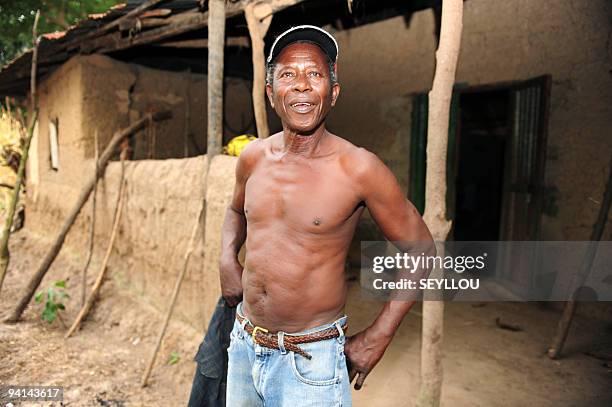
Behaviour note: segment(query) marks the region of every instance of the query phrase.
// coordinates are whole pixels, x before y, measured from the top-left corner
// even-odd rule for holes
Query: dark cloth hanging
[[[196,371],[194,377],[188,407],[225,407],[228,360],[227,350],[229,346],[230,337],[236,314],[236,307],[230,308],[221,296],[217,304],[204,339],[200,345],[194,359],[197,363]]]

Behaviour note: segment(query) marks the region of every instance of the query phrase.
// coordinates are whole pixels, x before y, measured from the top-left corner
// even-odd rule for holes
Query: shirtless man
[[[350,383],[357,377],[355,389],[360,389],[367,375],[382,357],[394,334],[413,302],[389,301],[369,328],[346,338],[347,317],[343,313],[346,300],[345,262],[348,249],[360,216],[366,208],[389,241],[431,242],[427,250],[435,250],[430,233],[416,209],[406,198],[391,171],[373,154],[327,131],[325,125],[327,115],[338,99],[340,87],[336,80],[337,44],[331,35],[318,27],[300,25],[279,35],[270,52],[266,90],[271,105],[282,121],[283,131],[268,138],[252,142],[242,153],[237,164],[234,194],[223,225],[220,273],[222,293],[229,305],[238,305],[237,316],[230,342],[227,393],[227,406],[351,406]],[[246,240],[246,256],[244,270],[238,261],[237,254]]]

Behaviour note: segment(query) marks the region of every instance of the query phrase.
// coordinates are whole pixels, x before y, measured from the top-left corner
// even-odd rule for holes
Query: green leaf
[[[54,302],[55,292],[52,288],[48,288],[47,297],[48,302]]]
[[[35,301],[36,303],[40,303],[42,300],[43,292],[41,291],[37,293],[35,297]]]
[[[61,288],[65,288],[66,287],[66,283],[65,280],[57,280],[59,281],[55,281],[54,286]]]
[[[56,319],[56,312],[49,309],[50,308],[45,308],[42,313],[42,319],[50,324]]]
[[[64,304],[60,303],[58,303],[57,305],[56,303],[57,309],[65,310],[65,308]]]
[[[170,355],[168,362],[169,365],[173,365],[178,363],[179,362],[181,358],[179,353],[175,351],[173,351]]]

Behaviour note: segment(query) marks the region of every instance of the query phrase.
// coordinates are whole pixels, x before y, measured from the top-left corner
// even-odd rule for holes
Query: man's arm
[[[356,171],[356,178],[361,188],[360,193],[371,215],[387,239],[399,245],[400,250],[411,253],[416,250],[427,255],[435,255],[435,245],[428,229],[414,205],[406,199],[394,175],[375,155],[364,150],[360,150],[359,165]],[[354,389],[359,390],[368,374],[381,358],[404,317],[413,305],[414,301],[389,300],[370,327],[350,338],[346,346],[346,352],[351,368],[349,375],[351,381],[358,375]]]
[[[245,192],[245,187],[249,176],[257,161],[258,155],[258,141],[254,141],[245,148],[239,158],[236,169],[236,181],[232,200],[227,210],[222,228],[221,253],[219,270],[222,295],[230,307],[236,306],[242,299],[243,290],[241,282],[243,269],[238,260],[238,254],[246,239],[247,231],[246,217],[244,212]]]

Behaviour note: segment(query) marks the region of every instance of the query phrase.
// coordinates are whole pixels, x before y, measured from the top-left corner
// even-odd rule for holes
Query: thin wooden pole
[[[90,232],[88,246],[88,253],[86,261],[82,271],[81,307],[85,306],[86,300],[87,274],[87,270],[90,264],[93,255],[95,234],[96,203],[97,197],[97,186],[95,186],[93,190],[92,201],[92,207],[90,227]],[[98,161],[99,157],[98,140],[98,132],[97,129],[94,133],[94,173],[97,178],[98,176]]]
[[[194,250],[195,243],[197,234],[205,208],[205,201],[202,200],[202,203],[192,229],[190,240],[184,257],[183,267],[179,275],[176,280],[171,299],[164,320],[157,338],[156,344],[151,356],[149,363],[146,368],[141,381],[141,386],[144,387],[146,386],[166,331],[176,303],[180,289],[188,268],[190,258]]]
[[[190,107],[191,94],[190,90],[192,85],[191,80],[191,69],[188,69],[186,72],[187,81],[186,79],[185,99],[185,103],[184,128],[184,135],[183,140],[184,158],[188,157],[189,153],[189,141],[191,114],[190,110],[191,106]]]
[[[12,323],[17,322],[30,301],[35,291],[57,256],[62,246],[67,235],[96,184],[99,178],[94,175],[92,175],[83,188],[76,202],[64,223],[51,248],[44,258],[42,263],[36,272],[31,278],[24,290],[21,298],[5,322]],[[101,155],[98,165],[100,173],[104,171],[113,153],[122,140],[141,129],[153,120],[158,121],[167,119],[171,117],[171,112],[167,111],[164,111],[152,114],[148,114],[128,127],[116,133],[111,140]]]
[[[609,166],[609,171],[607,183],[604,192],[603,201],[596,221],[593,227],[589,246],[587,248],[580,271],[574,280],[573,287],[579,287],[583,285],[589,273],[596,254],[597,244],[601,239],[605,228],[612,201],[612,157]],[[565,303],[563,312],[558,324],[556,333],[547,352],[548,356],[552,359],[556,359],[560,357],[562,351],[576,310],[577,303],[574,297]]]
[[[97,278],[89,296],[80,311],[72,325],[64,337],[66,338],[70,337],[79,327],[84,318],[87,316],[95,301],[102,285],[114,244],[122,213],[123,203],[125,192],[125,184],[126,186],[125,175],[124,160],[122,159],[121,165],[122,165],[120,182],[116,205],[113,225],[107,249]]]
[[[442,19],[439,46],[436,52],[436,66],[432,89],[429,94],[429,104],[426,181],[426,205],[424,219],[432,233],[435,241],[446,241],[452,223],[446,219],[446,194],[447,190],[446,169],[450,105],[460,47],[462,30],[463,0],[442,0]],[[443,376],[442,351],[444,304],[440,292],[435,293],[432,299],[426,290],[423,306],[423,318],[421,360],[421,383],[416,405],[420,407],[436,407],[440,405]],[[433,273],[440,272],[434,269]]]
[[[37,64],[39,41],[37,34],[37,27],[40,16],[40,10],[37,10],[32,30],[33,44],[34,45],[33,52],[31,70],[30,103],[30,109],[28,130],[24,142],[16,180],[11,199],[9,203],[8,211],[1,237],[0,238],[0,292],[2,287],[3,283],[10,260],[10,253],[8,247],[9,239],[21,188],[25,174],[25,168],[29,153],[29,149],[31,144],[38,115],[36,86]]]
[[[265,95],[265,83],[266,71],[264,49],[264,38],[272,20],[272,14],[267,15],[262,21],[256,16],[256,5],[250,2],[245,8],[245,16],[247,23],[251,40],[253,72],[252,99],[258,138],[267,138],[269,135],[269,128],[267,118]]]
[[[207,154],[210,162],[213,156],[221,153],[222,146],[223,124],[223,115],[224,51],[225,23],[225,0],[209,0],[208,41],[208,114],[207,137]]]

